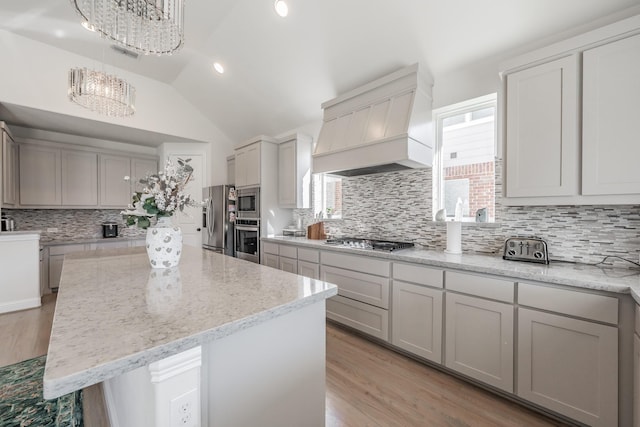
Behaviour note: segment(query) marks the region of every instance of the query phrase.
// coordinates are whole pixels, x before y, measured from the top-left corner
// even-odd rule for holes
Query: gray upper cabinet
[[[61,170],[61,153],[60,149],[33,145],[21,145],[19,150],[20,166],[20,195],[19,200],[21,206],[60,206],[62,201]]]
[[[500,112],[504,166],[504,203],[508,205],[535,205],[640,204],[640,170],[636,162],[640,155],[640,146],[637,142],[639,131],[640,99],[640,25],[637,18],[621,21],[534,51],[505,62],[500,66],[503,79]]]
[[[108,155],[100,155],[100,172],[101,176],[100,193],[100,205],[104,207],[114,207],[118,208],[127,206],[131,201],[131,160],[129,157]],[[125,177],[130,177],[126,181]]]
[[[235,183],[236,187],[245,187],[260,186],[261,182],[261,142],[256,142],[249,145],[236,149],[235,154]]]
[[[637,140],[640,133],[640,101],[640,34],[585,51],[583,55],[583,133],[582,137],[583,157],[582,193],[586,195],[620,195],[640,193],[640,168],[637,163],[640,158],[640,145]]]
[[[281,139],[278,148],[278,202],[280,207],[287,208],[309,208],[311,197],[311,175],[310,171],[311,163],[311,150],[312,140],[310,137],[300,134],[295,134]]]
[[[0,123],[1,142],[2,146],[0,146],[2,159],[1,167],[2,171],[2,207],[12,207],[17,204],[17,169],[17,146],[4,123]]]
[[[141,191],[143,187],[139,180],[149,174],[158,172],[157,162],[154,160],[134,158],[123,156],[109,155],[101,154],[100,159],[100,207],[124,208],[130,204],[132,200],[132,193],[136,191]]]
[[[133,158],[129,156],[102,153],[89,148],[78,149],[62,148],[55,144],[43,144],[21,143],[19,147],[19,173],[20,177],[19,194],[19,205],[25,207],[68,208],[124,208],[131,203],[131,194],[138,186],[136,176],[142,177],[150,172],[157,172],[157,160],[149,158]],[[128,176],[129,180],[124,179]]]
[[[98,201],[98,154],[89,152],[61,151],[61,189],[62,195],[61,204],[65,206],[92,207],[97,205]]]

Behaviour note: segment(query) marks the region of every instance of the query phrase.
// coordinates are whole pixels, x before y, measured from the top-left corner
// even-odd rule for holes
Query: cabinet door
[[[227,159],[227,184],[230,185],[235,185],[235,157],[233,156],[228,158]]]
[[[518,395],[530,401],[584,423],[593,426],[618,426],[618,328],[541,312],[520,308],[518,316]]]
[[[508,392],[513,392],[513,305],[447,292],[446,297],[446,314],[445,365],[450,368],[468,376]]]
[[[640,35],[637,35],[585,51],[583,57],[583,125],[582,144],[583,152],[582,193],[586,195],[607,195],[640,194],[640,168],[638,162],[640,158],[640,145],[637,140],[640,133],[640,77]]]
[[[260,185],[261,179],[261,166],[260,143],[256,143],[251,145],[246,148],[246,158],[245,173],[246,179],[245,186],[256,186]]]
[[[638,334],[634,334],[634,379],[633,412],[633,422],[635,427],[640,427],[640,337]]]
[[[14,142],[7,134],[3,132],[2,145],[2,202],[3,206],[13,206],[16,202],[16,170],[17,148]]]
[[[58,288],[59,287],[63,263],[64,259],[64,255],[50,255],[48,263],[48,280],[50,289]]]
[[[263,256],[262,261],[263,265],[278,269],[280,268],[280,264],[279,257],[280,256],[268,253],[264,253]]]
[[[246,186],[247,178],[246,180],[247,158],[247,152],[246,147],[244,147],[235,151],[235,183],[236,187],[241,187]]]
[[[21,145],[19,153],[20,165],[20,205],[27,206],[53,206],[60,205],[62,201],[61,186],[61,153],[59,149],[37,146]]]
[[[506,182],[506,197],[567,196],[578,194],[579,152],[577,125],[578,97],[577,57],[573,55],[507,75],[506,146]]]
[[[315,279],[319,279],[320,275],[319,270],[319,264],[306,261],[302,261],[298,260],[298,269],[297,273],[303,276]]]
[[[67,206],[98,206],[98,155],[94,153],[70,151],[62,151],[61,155],[62,173],[62,205]]]
[[[281,270],[297,274],[298,270],[297,269],[297,260],[292,258],[280,257],[279,264],[279,266],[280,270]]]
[[[296,141],[294,140],[279,144],[278,149],[278,202],[281,207],[291,207],[295,208],[297,203],[297,192],[296,153]]]
[[[139,179],[135,177],[131,170],[131,158],[122,156],[100,155],[100,206],[105,207],[123,208],[131,203],[132,191],[131,189],[132,181]],[[124,179],[128,176],[129,180]]]
[[[434,289],[398,281],[393,281],[392,285],[393,291],[392,316],[392,344],[437,363],[441,363],[442,349],[442,290]]]
[[[130,180],[131,184],[130,193],[137,191],[141,191],[145,186],[138,181],[148,175],[155,174],[160,170],[158,166],[158,161],[147,159],[131,158],[131,173],[132,175]],[[129,194],[129,199],[127,202],[127,204],[131,203],[131,194]]]

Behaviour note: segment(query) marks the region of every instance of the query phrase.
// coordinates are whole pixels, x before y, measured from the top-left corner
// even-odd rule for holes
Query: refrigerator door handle
[[[213,235],[215,228],[215,219],[214,204],[213,199],[212,197],[209,201],[209,221],[208,228],[209,236],[213,236]]]

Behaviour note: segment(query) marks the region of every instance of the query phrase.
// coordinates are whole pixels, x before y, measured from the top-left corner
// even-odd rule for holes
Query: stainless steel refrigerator
[[[203,236],[202,240],[203,244],[203,248],[225,254],[231,256],[235,256],[234,251],[234,232],[235,210],[235,187],[226,185],[220,185],[216,186],[203,188],[203,200],[206,201],[203,207],[203,226],[202,230]]]

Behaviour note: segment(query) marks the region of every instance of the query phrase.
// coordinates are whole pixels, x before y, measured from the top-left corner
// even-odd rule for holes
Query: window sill
[[[502,224],[497,222],[484,222],[462,221],[461,223],[463,228],[471,227],[476,228],[498,228],[502,226]],[[445,225],[446,223],[451,221],[437,221],[433,220],[432,223]]]

